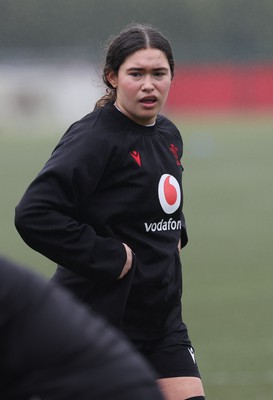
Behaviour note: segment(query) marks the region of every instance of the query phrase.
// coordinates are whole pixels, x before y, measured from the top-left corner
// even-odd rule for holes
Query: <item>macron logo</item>
[[[141,165],[140,153],[134,150],[130,152],[130,154],[132,157],[140,167]]]
[[[188,347],[188,350],[191,356],[194,363],[196,364],[196,361],[194,351],[192,347]]]

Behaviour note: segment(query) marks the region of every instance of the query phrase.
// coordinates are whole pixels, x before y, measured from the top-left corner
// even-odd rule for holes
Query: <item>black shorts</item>
[[[200,377],[200,375],[195,355],[194,348],[193,348],[185,330],[181,330],[173,333],[159,340],[151,341],[132,341],[135,347],[153,368],[155,370],[158,379],[162,378],[179,377]]]

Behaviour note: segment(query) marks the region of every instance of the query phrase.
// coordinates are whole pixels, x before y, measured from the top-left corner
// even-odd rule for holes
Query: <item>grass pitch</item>
[[[272,316],[273,284],[273,247],[272,243],[273,197],[272,157],[273,139],[273,115],[253,115],[203,116],[193,115],[176,118],[184,140],[184,208],[190,240],[188,246],[181,252],[184,274],[184,318],[187,323],[197,354],[207,396],[211,400],[266,400],[273,397],[273,320]],[[1,231],[1,253],[28,266],[47,276],[51,275],[55,268],[54,264],[30,249],[22,242],[13,225],[14,208],[27,186],[46,161],[62,132],[58,136],[19,134],[0,133]]]

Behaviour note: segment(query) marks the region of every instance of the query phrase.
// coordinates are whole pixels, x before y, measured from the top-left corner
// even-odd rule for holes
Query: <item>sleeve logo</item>
[[[178,154],[178,149],[174,144],[170,144],[170,150],[172,153],[176,161],[176,163],[179,167],[181,164]]]

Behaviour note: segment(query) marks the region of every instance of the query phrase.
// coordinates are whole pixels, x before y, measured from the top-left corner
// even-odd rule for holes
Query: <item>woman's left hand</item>
[[[127,257],[126,262],[120,275],[118,278],[118,279],[122,279],[130,270],[132,268],[133,256],[132,251],[129,246],[124,243],[123,244],[124,246],[126,251]]]
[[[180,253],[181,249],[181,239],[179,239],[178,245],[177,249],[178,247],[178,253]]]

